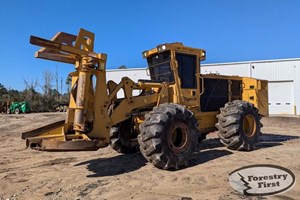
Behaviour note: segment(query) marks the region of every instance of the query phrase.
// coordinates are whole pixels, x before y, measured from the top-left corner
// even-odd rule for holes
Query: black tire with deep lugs
[[[137,140],[136,135],[134,132],[132,123],[132,119],[129,119],[115,126],[110,129],[110,146],[115,150],[120,153],[125,153],[123,154],[137,152],[139,148],[138,149],[139,146]]]
[[[259,138],[261,134],[261,129],[262,125],[260,122],[261,117],[258,113],[258,109],[252,104],[248,102],[240,100],[234,100],[236,101],[226,103],[224,107],[220,109],[221,111],[219,115],[217,115],[218,121],[216,124],[216,128],[218,129],[218,135],[221,141],[224,145],[230,149],[237,150],[244,150],[249,151],[254,149],[259,142]]]
[[[156,167],[163,169],[177,169],[188,166],[190,161],[193,157],[194,153],[198,150],[198,134],[197,121],[191,111],[181,105],[171,103],[169,104],[162,104],[156,107],[145,116],[145,121],[140,126],[140,133],[138,136],[138,141],[140,145],[140,150],[143,156]]]

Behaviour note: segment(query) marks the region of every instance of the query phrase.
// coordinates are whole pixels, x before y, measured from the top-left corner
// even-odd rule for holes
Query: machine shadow
[[[197,165],[202,164],[209,161],[233,154],[233,153],[227,150],[222,150],[212,149],[210,150],[200,151],[200,152],[196,154],[195,158],[190,161],[190,167],[196,166]]]
[[[260,143],[257,145],[257,149],[273,147],[283,145],[283,143],[281,143],[289,140],[298,139],[300,138],[300,136],[284,135],[272,133],[263,133],[261,137],[260,138]]]
[[[131,154],[121,154],[114,157],[106,158],[99,158],[79,163],[74,166],[86,165],[88,170],[94,174],[87,175],[87,177],[97,177],[112,176],[130,172],[137,170],[142,167],[146,165],[147,161],[140,153],[135,153]],[[230,150],[222,149],[215,149],[217,148],[224,147],[224,145],[220,143],[219,138],[210,138],[202,141],[200,145],[200,150],[190,162],[190,166],[188,167],[193,167],[215,159],[233,154]],[[269,133],[264,133],[261,137],[261,143],[257,147],[257,149],[273,147],[283,145],[282,142],[295,139],[299,139],[299,136],[284,135]]]
[[[207,138],[209,139],[204,139],[200,144],[200,151],[203,150],[208,149],[212,149],[222,147],[223,147],[225,146],[221,143],[219,138]]]
[[[147,162],[140,153],[135,153],[131,154],[121,154],[113,157],[107,158],[99,158],[79,163],[74,166],[76,166],[87,165],[87,169],[91,172],[94,173],[86,176],[88,177],[97,177],[112,176],[121,174],[137,170],[142,167],[145,166],[146,162]]]
[[[286,135],[277,134],[273,133],[263,133],[261,137],[260,136],[260,141],[258,145],[257,144],[257,149],[267,148],[272,147],[283,145],[283,141],[284,142],[289,140],[298,139],[300,138],[300,136]],[[200,150],[211,149],[222,147],[226,147],[221,143],[219,138],[210,138],[202,141],[200,145]]]

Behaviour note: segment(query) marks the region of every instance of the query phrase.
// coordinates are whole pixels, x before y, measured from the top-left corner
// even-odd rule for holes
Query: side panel
[[[210,75],[202,75],[204,87],[204,91],[201,90],[202,95],[200,97],[200,113],[198,109],[194,111],[196,118],[199,122],[199,128],[201,132],[209,132],[215,130],[215,125],[217,121],[216,115],[220,113],[220,108],[224,106],[227,102],[234,100],[242,99],[242,82],[241,78],[237,77],[228,76]],[[202,80],[200,86],[202,89]]]
[[[225,103],[235,100],[242,100],[247,101],[254,104],[254,106],[258,108],[261,115],[266,116],[268,115],[268,82],[263,80],[258,80],[250,78],[235,77],[229,76],[207,75],[203,75],[204,81],[204,93],[200,97],[200,111],[194,111],[196,117],[199,122],[199,129],[203,131],[207,130],[211,130],[214,128],[217,121],[216,115],[220,112],[220,108],[224,106]]]
[[[260,80],[249,78],[243,78],[243,82],[242,84],[243,88],[242,99],[245,101],[247,101],[254,104],[255,107],[258,108],[260,114],[264,116],[268,116],[269,112],[268,103],[268,82],[264,80]]]
[[[219,111],[221,107],[223,107],[226,103],[230,101],[242,99],[241,92],[241,88],[242,82],[241,80],[231,79],[231,77],[227,77],[227,80],[223,77],[221,80],[218,76],[212,77],[207,77],[203,76],[204,78],[204,91],[200,98],[201,111],[206,112]],[[202,84],[201,82],[201,87],[199,88],[202,88]]]
[[[229,102],[229,95],[228,80],[222,79],[214,79],[208,78],[210,79],[205,78],[204,81],[204,92],[201,96],[200,98],[201,106],[201,110],[202,112],[219,111],[220,107],[223,107],[225,103]]]

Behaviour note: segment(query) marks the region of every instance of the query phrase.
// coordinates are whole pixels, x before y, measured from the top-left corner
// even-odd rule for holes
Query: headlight
[[[142,54],[145,59],[147,56],[147,51],[144,51]]]
[[[206,56],[206,52],[204,51],[202,51],[201,56],[204,57]]]
[[[166,45],[160,45],[158,46],[157,47],[157,51],[159,52],[163,51],[167,49]]]

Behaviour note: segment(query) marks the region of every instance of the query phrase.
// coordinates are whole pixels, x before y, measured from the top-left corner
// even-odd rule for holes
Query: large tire
[[[130,119],[123,122],[122,122],[116,126],[115,126],[110,129],[110,145],[112,148],[113,149],[120,153],[125,153],[123,154],[137,152],[139,148],[138,142],[137,141],[137,137],[133,130],[132,123],[132,119]]]
[[[235,150],[244,150],[249,151],[254,149],[259,141],[259,138],[261,134],[261,129],[262,125],[260,122],[261,117],[260,116],[257,109],[251,103],[239,100],[234,100],[236,101],[226,103],[224,107],[220,109],[221,113],[217,115],[218,123],[216,123],[216,127],[218,130],[218,135],[221,141],[224,145],[230,149]]]
[[[181,105],[175,104],[161,104],[146,115],[145,120],[140,126],[140,133],[138,136],[138,141],[140,145],[140,150],[143,156],[156,167],[163,169],[177,169],[188,166],[190,161],[195,153],[198,149],[198,136],[197,121],[194,116],[193,113]]]

